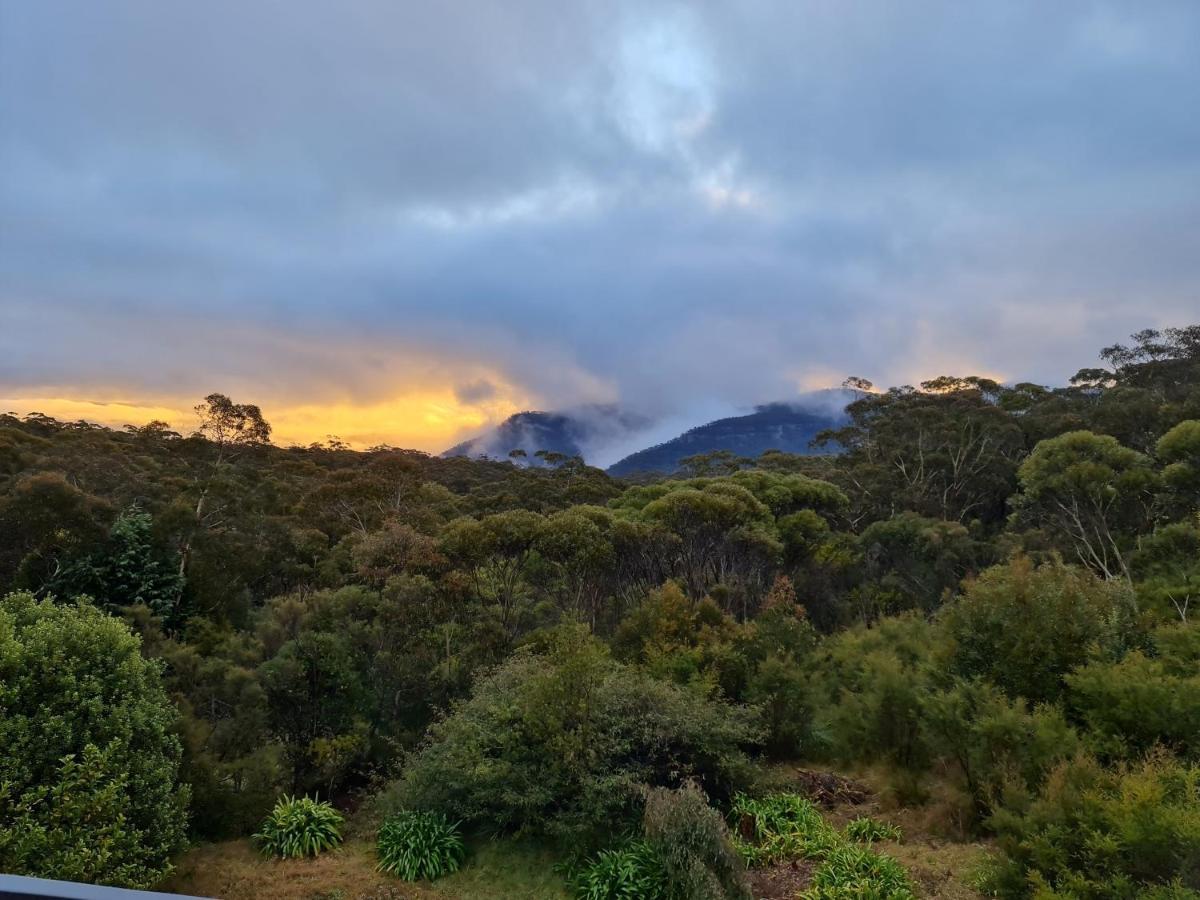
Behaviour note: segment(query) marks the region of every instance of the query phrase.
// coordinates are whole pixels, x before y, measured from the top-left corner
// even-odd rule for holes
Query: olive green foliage
[[[254,837],[264,855],[286,858],[299,858],[315,856],[340,844],[343,817],[327,802],[308,797],[297,798],[285,796],[279,800]]]
[[[744,748],[761,738],[755,716],[748,710],[706,698],[705,694],[656,679],[611,659],[603,645],[577,628],[566,627],[549,633],[477,683],[470,699],[457,705],[448,717],[432,726],[426,743],[409,764],[395,790],[395,798],[408,808],[437,810],[470,824],[503,831],[524,831],[578,839],[585,834],[609,834],[637,812],[643,785],[671,787],[693,777],[715,797],[730,796],[749,776]]]
[[[1014,500],[1019,519],[1047,528],[1058,547],[1105,578],[1128,574],[1127,556],[1133,544],[1132,535],[1145,528],[1149,520],[1158,479],[1148,456],[1121,445],[1114,437],[1080,430],[1041,441],[1021,465],[1018,475],[1022,491]]]
[[[869,817],[858,817],[847,823],[844,830],[846,837],[850,840],[867,843],[883,840],[890,840],[897,841],[901,839],[902,833],[900,828],[890,823],[880,822]]]
[[[1176,522],[1161,526],[1153,533],[1143,537],[1131,558],[1131,568],[1137,581],[1136,588],[1141,605],[1152,614],[1185,622],[1200,609],[1200,530],[1195,523],[1200,523],[1200,517],[1190,522]]]
[[[1083,666],[1067,677],[1070,708],[1085,726],[1089,745],[1101,758],[1136,759],[1159,745],[1191,760],[1200,759],[1200,622],[1162,627],[1153,633],[1148,651],[1135,650],[1116,662],[1100,661]]]
[[[813,701],[815,708],[817,748],[829,757],[854,761],[886,760],[903,769],[921,768],[929,761],[921,726],[921,706],[928,678],[927,666],[932,647],[933,633],[926,620],[913,614],[880,620],[874,627],[857,626],[825,640],[813,658]]]
[[[377,841],[378,869],[408,881],[424,879],[432,880],[457,871],[465,858],[466,847],[456,823],[451,823],[440,813],[421,811],[403,811],[385,819],[378,832]]]
[[[948,689],[932,691],[923,698],[923,728],[931,752],[951,763],[963,780],[965,789],[980,816],[985,816],[1001,802],[1020,803],[1035,790],[1047,773],[1057,762],[1073,754],[1079,746],[1079,739],[1059,708],[1050,704],[1032,706],[1023,698],[1011,699],[987,680],[958,681]]]
[[[709,806],[705,794],[690,782],[677,789],[653,788],[646,791],[643,827],[646,840],[658,855],[666,875],[667,897],[673,900],[750,900],[750,892],[744,876],[744,866],[721,815]]]
[[[125,624],[83,601],[69,606],[19,592],[0,599],[0,801],[0,870],[37,876],[140,887],[154,884],[170,870],[170,856],[183,844],[188,792],[177,783],[181,749],[174,731],[177,717],[163,689],[157,664],[142,657],[140,643]]]
[[[577,900],[667,900],[669,893],[667,874],[658,852],[646,840],[631,840],[620,846],[601,850],[588,860],[571,879],[572,890]]]
[[[1018,898],[1028,896],[1072,898],[1144,898],[1150,896],[1190,896],[1180,888],[1200,888],[1200,769],[1159,753],[1135,764],[1107,770],[1086,755],[1062,763],[1048,779],[1039,799],[1024,813],[1000,812],[992,819],[1004,855],[988,877],[988,887],[1002,897]],[[1170,888],[1177,879],[1182,886]]]
[[[1019,558],[988,570],[968,586],[962,597],[943,611],[938,622],[940,635],[946,640],[944,665],[949,672],[966,678],[983,677],[1004,690],[1010,697],[1023,697],[1034,702],[1058,700],[1062,696],[1066,674],[1089,659],[1089,653],[1130,633],[1134,599],[1126,586],[1118,582],[1105,582],[1085,570],[1059,564],[1034,565],[1028,559]]]
[[[1195,514],[1200,507],[1200,420],[1181,421],[1158,440],[1155,449],[1156,455],[1164,465],[1162,476],[1164,484],[1170,494],[1169,500],[1179,512]]]

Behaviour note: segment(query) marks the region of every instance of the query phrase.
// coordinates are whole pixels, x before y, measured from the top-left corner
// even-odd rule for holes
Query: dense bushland
[[[524,832],[618,873],[655,859],[661,888],[675,896],[736,896],[742,887],[717,826],[735,802],[755,801],[754,766],[763,759],[805,759],[885,769],[896,802],[931,805],[948,835],[993,834],[1002,852],[988,883],[1006,896],[1182,896],[1198,887],[1193,799],[1200,722],[1200,327],[1143,333],[1101,352],[1108,368],[1083,370],[1066,389],[948,377],[876,393],[860,380],[847,427],[823,436],[837,456],[696,457],[674,478],[620,482],[576,459],[548,459],[545,467],[434,457],[393,448],[275,447],[260,409],[213,394],[199,407],[197,432],[183,437],[160,423],[118,431],[35,416],[0,416],[0,650],[0,732],[15,751],[0,763],[0,860],[12,869],[134,884],[152,883],[187,828],[195,840],[256,832],[281,795],[311,795],[337,804],[367,794],[398,814],[442,816],[468,833]],[[813,890],[896,873],[850,846]],[[91,811],[121,808],[120,829],[99,830]],[[673,824],[687,819],[712,838],[701,848]],[[80,854],[84,845],[106,848],[102,864]]]

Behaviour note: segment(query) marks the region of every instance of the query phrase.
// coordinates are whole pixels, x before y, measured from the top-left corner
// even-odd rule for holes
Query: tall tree
[[[1086,566],[1106,578],[1130,577],[1127,557],[1136,534],[1148,528],[1158,480],[1148,457],[1118,443],[1115,438],[1078,430],[1039,443],[1021,466],[1018,475],[1022,492],[1013,500],[1017,522],[1049,527],[1052,539]]]

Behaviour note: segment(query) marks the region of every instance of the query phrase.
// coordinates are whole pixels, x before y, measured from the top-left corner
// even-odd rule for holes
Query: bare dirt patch
[[[810,883],[815,864],[807,860],[799,860],[750,870],[748,876],[754,900],[793,900],[799,892],[807,888]]]

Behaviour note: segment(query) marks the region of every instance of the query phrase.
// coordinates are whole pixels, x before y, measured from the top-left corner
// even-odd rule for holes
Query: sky
[[[951,373],[1058,384],[1136,329],[1200,322],[1200,3],[989,0],[740,0],[736,3],[336,0],[0,0],[0,409],[119,424],[162,418],[186,430],[192,405],[213,390],[262,407],[281,443],[339,438],[439,451],[516,411],[615,403],[665,427],[685,426],[860,375],[887,386]]]

